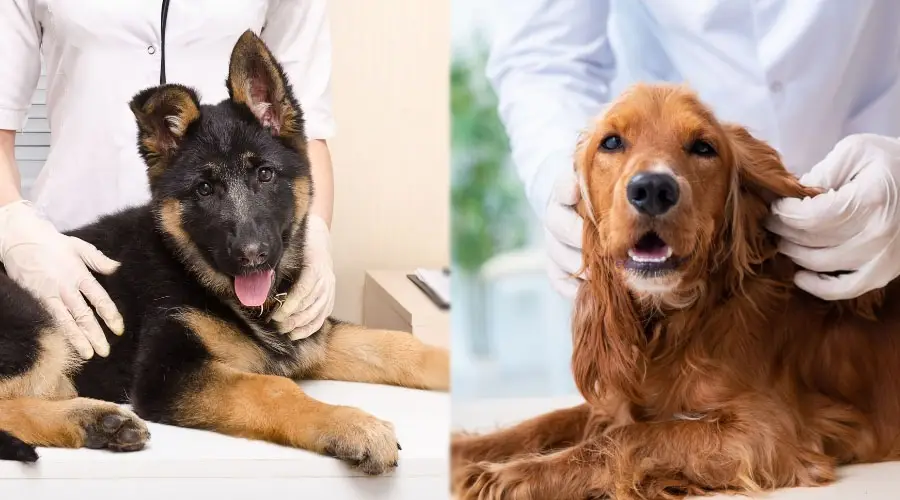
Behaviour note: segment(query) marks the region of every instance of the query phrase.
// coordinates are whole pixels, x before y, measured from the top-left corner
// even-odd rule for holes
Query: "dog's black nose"
[[[244,267],[250,267],[260,265],[266,262],[268,255],[268,245],[264,243],[249,243],[240,246],[237,251],[239,263]]]
[[[677,181],[670,174],[654,173],[639,173],[631,178],[626,188],[627,198],[633,207],[643,214],[651,216],[658,216],[664,214],[677,204],[679,197],[679,189]]]

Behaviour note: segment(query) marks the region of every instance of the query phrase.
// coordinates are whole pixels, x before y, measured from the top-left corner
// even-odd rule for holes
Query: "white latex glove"
[[[544,217],[545,239],[549,260],[548,272],[553,288],[568,299],[574,299],[582,277],[575,277],[582,265],[582,240],[583,220],[573,207],[582,199],[576,176],[573,171],[566,169],[557,179]]]
[[[293,286],[279,309],[273,314],[272,319],[276,322],[281,333],[288,334],[291,340],[306,338],[319,330],[332,312],[334,307],[336,278],[333,269],[330,234],[327,224],[318,216],[310,215],[308,219],[305,250],[303,255],[304,265],[299,282]]]
[[[803,199],[783,199],[773,203],[769,229],[783,237],[779,250],[809,271],[799,271],[795,278],[797,286],[823,299],[834,300],[853,298],[884,286],[900,274],[900,187],[900,139],[871,134],[850,135],[840,141],[828,155],[799,180],[802,184],[827,190],[821,195]],[[835,271],[852,271],[835,277],[822,274]]]
[[[109,354],[109,344],[94,314],[94,309],[114,334],[121,335],[124,330],[123,320],[114,303],[89,270],[108,275],[118,269],[119,263],[108,258],[90,244],[80,239],[61,234],[26,201],[19,201],[0,207],[0,259],[9,277],[40,300],[82,358],[89,359],[95,353],[104,357]]]

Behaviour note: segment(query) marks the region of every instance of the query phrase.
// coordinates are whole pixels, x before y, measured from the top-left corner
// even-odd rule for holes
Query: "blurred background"
[[[556,396],[576,392],[570,373],[570,305],[551,288],[546,274],[541,227],[525,199],[523,189],[510,162],[507,139],[497,113],[496,99],[484,73],[491,37],[491,22],[495,15],[490,8],[491,3],[477,0],[453,0],[452,5],[452,47],[450,85],[451,105],[451,255],[453,273],[452,300],[453,401],[493,398]]]

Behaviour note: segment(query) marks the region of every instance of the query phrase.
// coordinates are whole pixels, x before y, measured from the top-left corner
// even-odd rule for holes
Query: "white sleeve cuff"
[[[304,115],[304,122],[306,135],[308,140],[329,140],[334,137],[336,130],[335,120],[329,110],[303,109]]]
[[[528,200],[539,219],[543,221],[557,179],[563,171],[574,169],[574,154],[573,150],[556,149],[539,164],[529,183],[525,188]]]
[[[0,130],[14,130],[18,131],[24,128],[27,117],[27,109],[16,110],[0,108]]]

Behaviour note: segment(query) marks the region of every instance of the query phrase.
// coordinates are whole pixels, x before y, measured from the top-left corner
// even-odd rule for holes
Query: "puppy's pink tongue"
[[[264,304],[268,296],[273,281],[274,271],[268,270],[247,275],[237,276],[234,280],[234,289],[238,298],[243,305],[249,307],[258,307]]]

